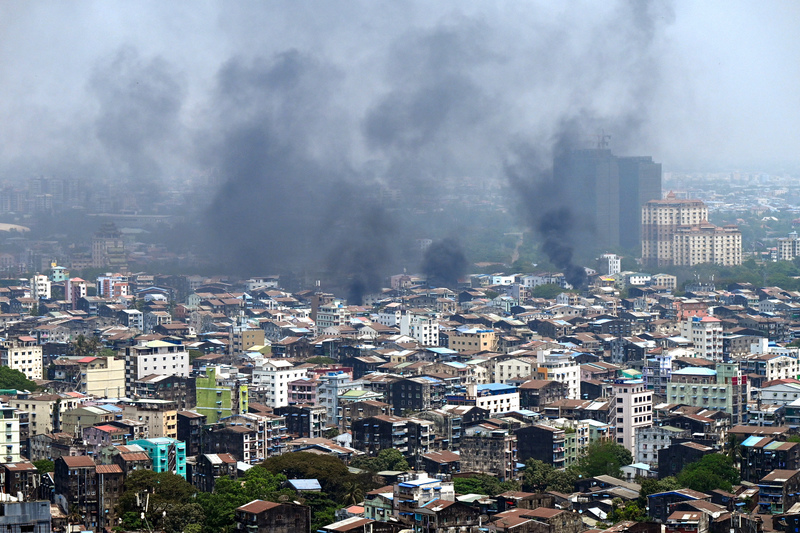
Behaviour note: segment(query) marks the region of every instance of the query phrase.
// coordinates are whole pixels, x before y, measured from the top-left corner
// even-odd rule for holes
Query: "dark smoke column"
[[[586,272],[584,268],[573,263],[573,257],[574,251],[568,240],[568,236],[573,233],[574,216],[567,207],[563,207],[547,210],[541,215],[537,226],[537,230],[543,239],[542,250],[554,265],[564,273],[566,281],[576,289],[585,288],[587,281]]]
[[[467,267],[467,261],[461,245],[456,239],[446,238],[432,243],[427,249],[423,258],[422,268],[427,277],[429,286],[444,286],[456,289],[459,279],[465,275]]]

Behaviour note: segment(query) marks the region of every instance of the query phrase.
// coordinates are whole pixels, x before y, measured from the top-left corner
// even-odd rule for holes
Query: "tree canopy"
[[[535,298],[554,299],[560,294],[565,291],[562,287],[556,284],[544,284],[536,287],[531,291],[531,295]]]
[[[351,466],[371,472],[375,473],[383,471],[408,471],[410,467],[407,461],[400,451],[393,448],[380,450],[376,457],[361,456],[354,458],[351,462]]]
[[[525,464],[525,468],[523,474],[522,486],[523,490],[536,492],[555,491],[569,494],[573,492],[575,483],[577,482],[581,475],[580,471],[574,466],[561,470],[556,469],[551,465],[535,459],[529,459]]]
[[[157,473],[151,470],[136,470],[128,475],[124,483],[124,491],[117,504],[118,512],[123,521],[123,526],[128,529],[142,529],[145,525],[141,522],[140,515],[143,511],[150,528],[160,528],[169,533],[183,532],[186,524],[181,517],[192,517],[193,521],[202,521],[202,510],[191,501],[195,493],[195,488],[180,476],[170,472]]]
[[[277,501],[283,493],[288,496],[295,494],[289,489],[282,489],[282,484],[288,479],[282,474],[275,474],[260,466],[255,466],[246,472],[242,478],[237,479],[221,478],[216,481],[214,491],[210,493],[199,493],[196,499],[205,514],[205,531],[212,532],[225,531],[230,528],[234,522],[235,509],[257,499],[268,501]]]
[[[458,477],[453,479],[455,492],[461,494],[479,494],[493,496],[512,490],[519,490],[519,483],[515,481],[499,481],[496,477],[485,474],[480,474],[468,477]]]
[[[610,441],[592,443],[588,448],[586,453],[579,461],[578,465],[580,470],[588,477],[593,477],[601,475],[609,475],[615,477],[621,477],[621,467],[632,463],[633,459],[631,452],[625,447]]]
[[[35,391],[38,388],[35,382],[27,378],[21,371],[4,366],[0,367],[0,389],[9,389]]]
[[[721,453],[712,453],[703,456],[700,460],[687,465],[677,476],[678,483],[682,486],[701,492],[707,493],[714,490],[719,489],[730,491],[732,486],[740,482],[740,475],[734,464],[734,459]]]

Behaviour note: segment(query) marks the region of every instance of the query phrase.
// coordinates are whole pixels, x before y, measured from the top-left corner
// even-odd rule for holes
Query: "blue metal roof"
[[[490,391],[500,391],[509,389],[513,391],[517,389],[513,386],[501,383],[488,383],[486,384],[478,384],[476,388],[479,391],[487,390]]]
[[[321,490],[321,485],[317,479],[293,479],[288,481],[289,485],[296,490],[301,490],[312,491]]]
[[[704,368],[696,367],[688,367],[676,371],[672,371],[671,375],[697,375],[714,376],[717,374],[716,370]]]

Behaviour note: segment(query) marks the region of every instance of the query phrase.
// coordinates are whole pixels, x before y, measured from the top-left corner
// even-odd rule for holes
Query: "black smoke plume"
[[[423,258],[422,269],[426,275],[430,286],[445,286],[453,289],[457,287],[458,280],[464,276],[467,268],[467,260],[460,243],[455,238],[447,238],[433,242],[426,250]]]

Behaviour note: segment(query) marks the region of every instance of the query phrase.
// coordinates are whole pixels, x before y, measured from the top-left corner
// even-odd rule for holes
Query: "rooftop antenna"
[[[602,128],[599,135],[598,133],[597,137],[597,149],[608,149],[609,143],[611,136],[606,134]]]

